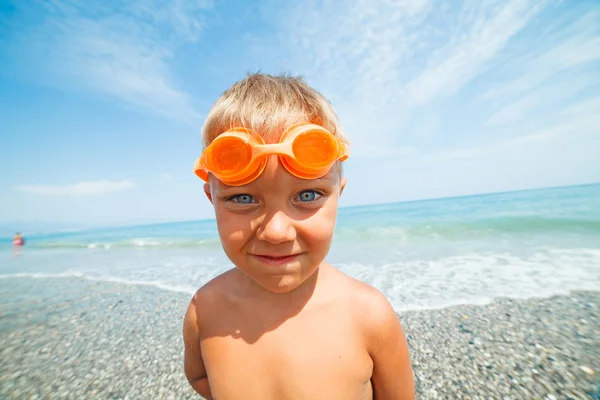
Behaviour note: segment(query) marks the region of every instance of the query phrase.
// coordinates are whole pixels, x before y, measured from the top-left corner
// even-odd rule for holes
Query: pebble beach
[[[74,278],[64,279],[40,279],[13,278],[0,280],[0,399],[200,399],[189,386],[183,374],[181,324],[190,295],[163,290],[150,286],[131,285]],[[574,292],[569,294],[540,299],[500,299],[485,305],[461,305],[435,310],[411,311],[398,314],[408,339],[413,363],[418,399],[600,399],[600,341],[600,292]]]

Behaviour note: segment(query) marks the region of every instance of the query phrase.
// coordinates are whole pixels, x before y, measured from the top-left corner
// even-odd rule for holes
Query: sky
[[[191,168],[201,152],[201,127],[212,105],[227,88],[250,72],[299,74],[331,101],[350,140],[352,156],[344,165],[348,182],[340,206],[349,206],[600,182],[600,3],[596,0],[559,1],[543,0],[410,0],[236,1],[138,0],[91,2],[68,0],[0,0],[0,224],[19,230],[23,227],[48,225],[68,227],[135,224],[213,218],[213,210]]]

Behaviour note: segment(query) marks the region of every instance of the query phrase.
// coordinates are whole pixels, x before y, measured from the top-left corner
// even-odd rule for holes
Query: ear
[[[347,182],[347,178],[345,177],[341,177],[340,182],[340,191],[339,193],[340,197],[343,192]]]
[[[208,199],[211,203],[213,203],[211,190],[210,189],[210,185],[209,183],[205,183],[204,186],[204,191]]]

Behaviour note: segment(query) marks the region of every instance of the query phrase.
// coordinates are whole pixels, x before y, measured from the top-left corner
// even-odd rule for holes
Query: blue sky
[[[523,0],[489,1],[402,0],[262,1],[158,1],[148,0],[89,2],[66,0],[0,2],[0,223],[8,226],[44,224],[83,226],[200,219],[212,217],[212,209],[191,169],[201,150],[200,132],[203,120],[218,95],[248,72],[287,73],[302,75],[333,103],[352,142],[352,156],[344,168],[349,181],[341,205],[346,206],[596,182],[600,181],[600,3],[595,0],[565,1]]]

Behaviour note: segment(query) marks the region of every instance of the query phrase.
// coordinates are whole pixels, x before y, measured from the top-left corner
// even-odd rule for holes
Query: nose
[[[257,238],[274,244],[279,244],[295,240],[296,234],[295,228],[292,219],[283,212],[277,211],[270,216],[267,215],[257,230]]]

